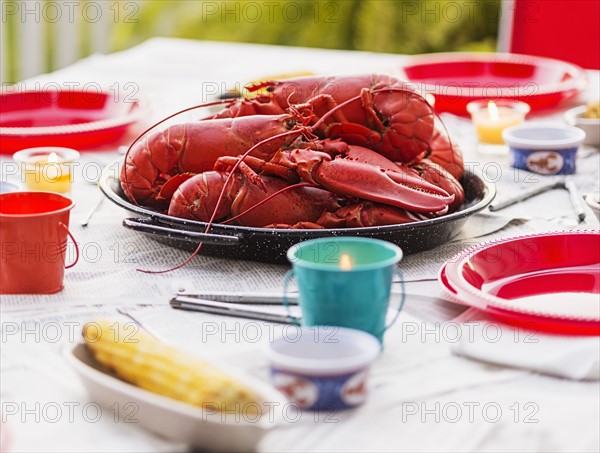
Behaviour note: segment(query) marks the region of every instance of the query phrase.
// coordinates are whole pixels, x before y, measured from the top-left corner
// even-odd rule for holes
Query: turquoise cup
[[[362,330],[373,335],[383,344],[383,334],[396,320],[404,302],[404,290],[401,291],[401,301],[396,315],[388,327],[386,321],[393,274],[401,275],[395,266],[402,259],[402,252],[400,248],[388,242],[375,239],[355,237],[332,237],[305,241],[291,247],[288,251],[287,256],[293,267],[286,275],[284,281],[284,304],[287,304],[286,295],[290,279],[295,275],[299,292],[299,303],[302,313],[302,326],[330,325]]]

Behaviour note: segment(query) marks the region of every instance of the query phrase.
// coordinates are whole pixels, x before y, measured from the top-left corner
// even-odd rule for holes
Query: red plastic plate
[[[47,146],[69,147],[79,150],[92,148],[99,145],[113,142],[122,136],[130,126],[142,118],[148,111],[147,105],[141,101],[119,98],[109,92],[92,92],[68,90],[56,91],[29,91],[0,94],[0,153],[5,154],[32,147]]]
[[[466,106],[469,101],[481,99],[505,99],[518,100],[528,103],[533,111],[552,107],[575,95],[585,88],[587,82],[585,71],[577,66],[563,61],[526,55],[494,53],[441,53],[421,55],[413,57],[401,68],[404,78],[419,85],[422,90],[435,96],[435,108],[440,112],[449,112],[461,115],[467,115]]]
[[[572,334],[600,335],[600,231],[579,231],[573,232],[550,233],[515,238],[484,244],[465,251],[448,261],[440,271],[440,282],[453,298],[485,311],[507,322],[526,326],[531,329],[551,331]]]

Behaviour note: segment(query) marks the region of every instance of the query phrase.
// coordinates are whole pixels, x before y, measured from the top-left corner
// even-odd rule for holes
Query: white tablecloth
[[[82,262],[67,272],[64,291],[52,296],[1,296],[2,334],[1,367],[2,435],[9,440],[10,451],[172,451],[186,446],[161,439],[133,424],[118,422],[110,412],[92,423],[83,410],[90,401],[77,378],[60,357],[60,349],[77,340],[82,322],[102,314],[129,316],[165,340],[194,352],[216,355],[266,380],[266,363],[257,344],[243,338],[200,338],[197,331],[204,321],[240,326],[245,322],[195,313],[174,312],[167,306],[169,295],[179,289],[270,289],[277,292],[286,266],[199,258],[180,271],[164,275],[139,274],[135,268],[153,266],[167,268],[187,258],[186,252],[168,248],[120,225],[125,212],[105,201],[85,229],[78,224],[101,197],[93,183],[96,169],[118,158],[116,145],[97,152],[84,152],[71,195],[77,203],[70,224],[82,250]],[[452,355],[442,324],[463,310],[443,301],[434,302],[410,296],[399,325],[387,332],[385,350],[373,372],[371,399],[363,407],[327,418],[317,416],[268,433],[258,447],[264,451],[599,451],[600,396],[598,382],[576,382],[479,363]],[[397,55],[161,39],[153,39],[121,54],[93,56],[63,70],[28,81],[28,86],[97,84],[149,100],[154,108],[148,123],[180,108],[211,99],[216,93],[248,81],[289,72],[337,73],[394,72],[406,57]],[[406,260],[409,294],[439,295],[435,273],[440,264],[470,242],[529,232],[574,228],[598,228],[590,210],[585,224],[577,225],[567,194],[555,190],[503,211],[498,216],[482,215],[468,224],[462,240]],[[499,199],[547,180],[511,171],[508,156],[486,156],[477,154],[473,126],[465,119],[443,115],[447,128],[464,149],[466,163],[477,170],[487,166],[488,177],[498,185]],[[576,181],[582,193],[598,188],[598,153],[587,147],[582,150]],[[598,72],[589,72],[591,85],[581,98],[543,115],[543,119],[561,121],[561,113],[571,105],[599,96]],[[2,166],[12,163],[9,158],[2,158]]]

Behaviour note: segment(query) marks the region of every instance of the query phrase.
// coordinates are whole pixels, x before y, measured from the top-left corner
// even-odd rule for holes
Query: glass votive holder
[[[478,150],[483,153],[490,154],[508,154],[508,149],[503,138],[502,133],[506,128],[521,124],[530,110],[530,106],[524,102],[509,100],[479,100],[470,102],[467,106],[467,109],[470,114],[475,127],[479,143]]]
[[[72,181],[72,169],[73,163],[79,159],[80,155],[78,151],[69,148],[57,147],[37,147],[35,148],[30,148],[19,151],[13,155],[13,159],[18,163],[21,169],[22,181],[29,190],[62,193],[70,192]]]

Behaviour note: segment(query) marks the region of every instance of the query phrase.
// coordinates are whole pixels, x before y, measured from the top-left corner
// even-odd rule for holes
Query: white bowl
[[[591,209],[599,221],[600,221],[600,191],[596,191],[588,194],[585,196],[585,200],[587,204]]]
[[[593,146],[600,146],[600,119],[596,118],[584,118],[583,115],[588,108],[584,105],[569,110],[564,114],[564,118],[567,123],[572,126],[575,126],[583,130],[586,134],[584,141],[585,144]]]
[[[247,375],[227,369],[228,373],[240,380],[259,395],[264,404],[260,406],[262,411],[260,418],[253,414],[222,413],[215,411],[209,411],[150,392],[123,381],[106,372],[94,359],[82,343],[64,349],[64,355],[68,363],[75,369],[88,391],[90,400],[107,408],[128,407],[133,404],[136,410],[134,418],[139,425],[167,438],[209,451],[255,451],[258,442],[269,429],[283,422],[283,418],[278,414],[283,414],[288,403],[284,396],[270,386]]]

